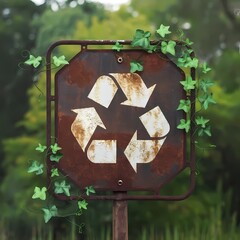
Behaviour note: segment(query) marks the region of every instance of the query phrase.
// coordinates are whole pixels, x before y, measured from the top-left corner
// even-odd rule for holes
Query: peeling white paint
[[[124,153],[135,172],[137,172],[137,164],[140,163],[148,163],[154,160],[166,138],[158,140],[138,140],[137,137],[137,131],[136,131],[133,136],[125,150]]]
[[[85,149],[87,145],[95,131],[98,125],[99,126],[105,129],[107,129],[106,128],[98,114],[94,107],[90,107],[90,108],[72,109],[73,112],[77,113],[76,119],[74,121],[71,126],[71,130],[73,134],[83,151],[85,151]]]
[[[121,103],[123,105],[131,106],[136,107],[145,108],[146,104],[147,104],[152,93],[156,86],[156,84],[149,88],[147,88],[144,82],[140,76],[138,74],[134,73],[110,73],[110,75],[114,77],[125,95],[127,99],[127,100]]]
[[[89,160],[94,163],[116,163],[117,157],[117,141],[115,140],[93,140],[90,145],[87,151],[87,155]]]
[[[104,75],[100,77],[99,77],[93,87],[88,96],[88,98],[89,98],[101,105],[107,108],[108,108],[116,93],[118,89],[117,85],[114,82],[111,77]]]
[[[165,136],[169,133],[170,129],[170,126],[164,115],[159,107],[160,106],[157,106],[146,113],[139,117],[150,136],[151,137],[161,137]]]

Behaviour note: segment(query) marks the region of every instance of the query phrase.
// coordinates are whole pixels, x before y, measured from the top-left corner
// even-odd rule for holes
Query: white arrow
[[[167,135],[170,130],[170,126],[164,115],[159,107],[157,106],[146,113],[139,117],[143,124],[149,134],[150,137],[162,137],[166,135]]]
[[[107,108],[108,108],[118,89],[118,87],[110,76],[102,75],[104,76],[99,77],[93,87],[88,96],[88,98],[89,98]]]
[[[145,108],[150,97],[156,85],[156,84],[149,88],[147,88],[141,77],[138,74],[134,73],[110,73],[110,75],[114,77],[118,83],[127,98],[128,99],[120,104],[131,106]]]
[[[87,151],[87,155],[89,160],[94,163],[116,163],[117,149],[117,141],[115,140],[93,140],[90,145]]]
[[[71,110],[76,113],[77,113],[76,119],[74,121],[71,126],[71,130],[73,134],[83,151],[85,152],[85,149],[88,143],[96,129],[98,125],[99,126],[105,129],[107,129],[106,128],[98,114],[95,108],[91,107],[90,108],[74,109]]]
[[[133,136],[124,152],[124,153],[135,172],[137,172],[137,163],[147,163],[153,161],[157,155],[160,149],[166,138],[166,137],[162,139],[158,140],[137,140],[137,131],[136,131]]]

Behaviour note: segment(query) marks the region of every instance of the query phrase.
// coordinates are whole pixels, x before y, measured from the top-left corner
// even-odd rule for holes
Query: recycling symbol
[[[136,73],[110,73],[107,75],[103,75],[98,78],[91,89],[87,97],[91,100],[107,109],[108,109],[116,94],[120,88],[127,99],[119,104],[129,107],[146,109],[145,108],[155,89],[156,83],[148,89],[141,76]],[[71,126],[71,131],[82,150],[87,156],[88,160],[94,163],[99,164],[117,163],[118,139],[94,139],[93,137],[97,127],[108,129],[94,107],[85,107],[71,110],[77,114]],[[138,117],[149,136],[147,140],[138,139],[138,130],[136,129],[124,151],[125,156],[136,173],[138,163],[144,164],[153,161],[156,157],[166,139],[166,137],[170,130],[170,126],[159,105],[154,107]]]

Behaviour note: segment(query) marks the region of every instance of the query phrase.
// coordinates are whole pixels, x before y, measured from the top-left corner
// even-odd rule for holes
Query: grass
[[[193,218],[193,223],[190,228],[187,224],[182,228],[182,224],[178,226],[173,226],[167,225],[160,229],[156,228],[154,225],[146,226],[139,230],[137,236],[131,236],[131,229],[129,229],[129,240],[133,239],[136,240],[240,240],[240,229],[236,225],[236,217],[237,216],[233,215],[228,218],[222,219],[222,206],[217,206],[209,212],[209,218],[202,220]],[[77,231],[80,230],[73,219],[71,222],[71,227],[68,232],[65,236],[62,234],[57,237],[57,240],[111,240],[111,226],[103,227],[99,233],[97,233],[90,229],[86,228],[86,232],[82,233],[82,234]],[[39,223],[37,226],[33,227],[30,231],[29,238],[23,238],[29,240],[54,240],[54,231],[52,226]],[[11,235],[11,227],[6,221],[2,220],[0,222],[0,239],[3,240],[23,240],[22,236],[18,237]]]

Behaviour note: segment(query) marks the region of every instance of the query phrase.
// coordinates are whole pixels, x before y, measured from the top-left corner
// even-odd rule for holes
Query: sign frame
[[[186,141],[186,148],[189,147],[189,153],[186,161],[186,165],[185,169],[188,168],[190,169],[189,181],[188,190],[184,193],[180,195],[160,195],[160,193],[152,193],[148,195],[128,195],[126,191],[113,192],[112,195],[107,194],[105,195],[94,195],[86,196],[88,195],[66,197],[68,196],[61,195],[55,194],[52,190],[52,194],[57,198],[61,200],[76,200],[81,198],[85,198],[87,200],[168,200],[170,201],[183,200],[190,196],[193,191],[195,187],[196,164],[195,161],[195,137],[194,139],[195,126],[192,120],[190,130],[186,138],[188,137],[190,141]],[[50,46],[47,52],[46,59],[47,66],[46,73],[46,113],[47,126],[46,131],[46,138],[47,148],[49,149],[51,144],[52,138],[52,132],[56,136],[55,128],[57,128],[56,124],[56,113],[54,116],[52,113],[52,103],[54,103],[56,109],[56,102],[57,100],[56,93],[52,93],[53,82],[52,78],[51,65],[51,59],[52,53],[56,47],[73,45],[78,46],[82,49],[88,49],[88,46],[111,46],[118,42],[123,45],[131,45],[131,40],[66,40],[62,40],[54,43]],[[196,95],[195,90],[191,90],[189,98],[191,102],[190,119],[194,119],[195,111],[195,101]],[[51,168],[52,164],[48,155],[47,160],[47,176],[48,186],[51,186],[51,179],[50,177],[51,173]],[[191,68],[190,73],[193,80],[195,80],[196,73],[195,72],[195,68]],[[176,175],[171,177],[170,181],[176,177]],[[178,45],[184,44],[181,42],[177,42]],[[194,56],[194,52],[192,52],[192,57]],[[122,194],[115,194],[117,193],[124,193]],[[150,42],[153,44],[155,42]]]

